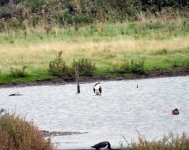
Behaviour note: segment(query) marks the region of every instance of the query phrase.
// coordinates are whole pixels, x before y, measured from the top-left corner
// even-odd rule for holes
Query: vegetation
[[[59,52],[57,56],[54,60],[50,61],[49,66],[49,72],[53,74],[51,75],[59,76],[59,77],[63,76],[67,76],[72,72],[69,72],[69,69],[65,62],[63,61],[62,56],[62,52],[63,51]]]
[[[188,0],[173,0],[169,1],[165,0],[119,0],[32,0],[34,1],[26,0],[11,0],[13,1],[5,0],[0,0],[0,18],[4,18],[1,23],[2,29],[7,32],[11,29],[15,29],[19,28],[24,29],[28,33],[32,26],[35,28],[39,26],[41,27],[48,33],[52,31],[54,25],[62,26],[67,27],[71,25],[75,27],[76,31],[82,25],[92,24],[96,22],[107,22],[112,23],[119,22],[123,22],[126,20],[137,20],[141,11],[146,12],[151,12],[157,14],[165,9],[170,8],[177,10],[184,10],[189,8],[189,4]]]
[[[25,77],[27,74],[26,75],[25,70],[27,67],[26,66],[22,66],[22,68],[17,68],[11,67],[10,70],[10,75],[16,78],[19,77],[17,78],[21,77]]]
[[[182,133],[184,134],[180,136],[174,136],[172,133],[168,136],[164,136],[164,138],[160,140],[156,141],[148,141],[144,138],[146,137],[140,135],[138,139],[138,142],[132,142],[131,144],[126,141],[128,146],[126,148],[122,148],[122,150],[154,150],[188,150],[189,146],[189,138],[186,134]]]
[[[93,63],[88,59],[86,58],[82,58],[77,61],[74,60],[72,64],[72,68],[74,69],[77,65],[78,67],[80,76],[92,76],[93,75],[96,68],[95,69],[95,64],[91,64]]]
[[[63,78],[73,78],[76,65],[79,66],[81,77],[88,76],[102,77],[106,76],[110,77],[121,76],[125,77],[136,74],[147,74],[154,71],[167,72],[189,72],[189,0],[86,0],[0,0],[0,84],[15,83],[13,84],[32,82],[39,80],[54,78],[56,76]],[[0,149],[25,149],[50,150],[53,148],[49,141],[44,139],[37,128],[14,114],[6,114],[0,116]],[[130,144],[122,150],[144,150],[148,149],[153,150],[187,150],[189,146],[189,138],[184,134],[179,137],[172,136],[162,138],[162,140],[149,142],[143,137],[139,137],[139,142]]]
[[[144,74],[144,61],[142,60],[133,60],[133,59],[129,61],[126,59],[126,56],[123,62],[119,68],[117,68],[119,69],[115,68],[115,72],[116,70],[117,72],[122,74],[127,73],[133,73],[140,74]]]
[[[11,1],[2,0],[0,4],[0,68],[1,72],[0,77],[0,84],[13,83],[21,83],[52,78],[56,76],[63,78],[73,78],[75,63],[80,63],[80,72],[82,76],[90,76],[101,77],[106,76],[110,77],[121,76],[127,77],[133,74],[147,74],[154,71],[179,72],[188,72],[189,54],[189,23],[188,19],[189,15],[189,5],[187,0],[173,0],[169,1],[161,0],[156,1],[154,0],[149,1],[145,0],[140,1],[136,0],[92,0],[36,0],[32,1],[26,0],[13,0],[11,12],[9,8]],[[22,66],[27,66],[27,70],[22,70]],[[10,66],[14,66],[15,69],[9,70]],[[61,56],[57,55],[61,51]]]
[[[14,114],[11,114],[7,113],[0,116],[0,149],[23,150],[25,149],[30,150],[53,150],[53,147],[49,140],[45,140],[41,133],[33,124],[26,121],[20,117],[19,117]]]
[[[52,75],[60,77],[67,78],[69,77],[74,78],[75,76],[75,71],[76,67],[78,67],[80,76],[92,76],[95,69],[95,65],[93,65],[91,61],[89,59],[85,58],[80,59],[77,61],[73,60],[72,65],[70,66],[66,65],[66,64],[62,57],[62,51],[60,51],[57,56],[54,60],[50,61],[49,65],[49,69],[48,70]]]

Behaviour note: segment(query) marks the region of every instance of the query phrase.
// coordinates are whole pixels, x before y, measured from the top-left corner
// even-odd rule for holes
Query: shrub
[[[72,67],[72,69],[76,69],[75,68],[77,64],[79,68],[79,74],[82,76],[92,76],[94,73],[95,68],[96,70],[95,64],[92,64],[91,60],[90,60],[86,58],[83,58],[77,61],[73,60]]]
[[[16,78],[28,76],[27,75],[25,71],[26,67],[27,68],[26,66],[22,66],[22,68],[18,68],[12,67],[10,69],[10,75]]]
[[[134,63],[134,59],[133,61],[132,59],[130,65],[131,63],[131,71],[132,73],[143,74],[144,72],[144,61],[143,60],[139,61],[135,61]]]
[[[33,124],[33,123],[26,122],[25,120],[13,114],[6,113],[6,114],[0,116],[0,149],[5,150],[49,150],[53,150],[53,147],[49,140],[45,140],[41,133]]]
[[[59,52],[55,59],[51,61],[50,60],[49,67],[48,71],[53,75],[61,77],[69,77],[73,78],[75,73],[75,68],[77,64],[79,68],[79,74],[82,76],[92,76],[94,72],[95,68],[95,64],[92,64],[92,63],[89,59],[85,58],[83,58],[77,61],[73,60],[72,65],[71,67],[68,67],[65,62],[62,58],[62,52],[63,51]]]
[[[61,77],[70,76],[71,72],[70,74],[70,70],[63,59],[62,58],[62,51],[60,51],[54,60],[50,61],[49,65],[49,69],[48,71],[53,75]]]
[[[144,72],[144,61],[142,60],[137,61],[132,59],[133,60],[129,61],[125,59],[124,60],[123,64],[121,64],[121,65],[117,70],[118,73],[130,73],[143,74]]]
[[[187,62],[185,62],[179,63],[175,61],[174,63],[173,61],[172,68],[175,69],[179,69],[185,71],[189,71],[189,63]]]

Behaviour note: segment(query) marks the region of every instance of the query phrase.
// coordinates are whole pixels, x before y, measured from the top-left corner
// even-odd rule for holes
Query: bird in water
[[[10,94],[9,96],[21,96],[22,94],[21,95],[18,91],[17,93]]]
[[[100,82],[96,82],[93,88],[94,93],[97,95],[101,95],[102,91],[102,86],[101,88]]]
[[[179,115],[179,111],[176,107],[173,111],[172,109],[172,115]]]
[[[90,147],[97,149],[95,150],[106,149],[111,150],[111,146],[109,142],[107,141],[103,141],[105,142],[101,142],[97,144],[96,144],[93,146]]]

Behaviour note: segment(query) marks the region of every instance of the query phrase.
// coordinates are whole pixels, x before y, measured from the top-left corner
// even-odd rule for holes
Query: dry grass
[[[168,136],[164,136],[162,139],[154,141],[148,141],[144,136],[140,135],[139,134],[138,141],[139,142],[135,142],[129,143],[128,142],[125,138],[125,140],[127,144],[127,147],[124,148],[122,144],[121,148],[122,146],[121,150],[188,150],[189,148],[189,136],[184,133],[181,135],[173,135],[171,132]]]
[[[144,40],[120,39],[112,41],[107,41],[103,40],[99,41],[68,41],[70,42],[62,41],[47,42],[29,43],[25,44],[21,43],[9,44],[4,45],[0,45],[0,62],[2,71],[7,71],[7,69],[14,65],[19,66],[26,65],[30,67],[38,68],[42,68],[47,67],[49,62],[54,56],[58,51],[63,51],[63,57],[67,63],[71,63],[74,58],[78,58],[85,57],[89,58],[93,60],[102,60],[107,59],[112,61],[116,63],[124,54],[146,54],[144,55],[160,53],[163,49],[167,53],[174,51],[183,51],[189,48],[189,38],[174,38],[176,39],[160,40]]]
[[[45,140],[43,136],[36,126],[35,128],[33,124],[26,121],[20,117],[19,117],[14,114],[11,114],[7,113],[0,116],[0,149],[3,150],[47,150],[51,150],[54,148],[53,147],[49,140]]]

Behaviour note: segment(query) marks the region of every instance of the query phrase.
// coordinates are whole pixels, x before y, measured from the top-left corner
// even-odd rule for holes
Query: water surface
[[[65,136],[59,136],[52,138],[52,139],[57,149],[71,149],[75,148],[86,149],[92,145],[105,140],[109,141],[113,147],[119,147],[120,143],[126,144],[122,136],[124,136],[129,142],[132,140],[137,140],[138,132],[150,140],[156,140],[160,138],[165,134],[172,132],[176,134],[180,134],[183,132],[189,133],[189,76],[179,77],[160,78],[137,80],[111,81],[101,82],[103,92],[101,96],[95,96],[93,92],[93,87],[94,83],[89,83],[81,84],[81,93],[76,95],[76,85],[72,84],[51,86],[37,86],[4,88],[0,88],[0,107],[8,110],[24,117],[29,121],[33,121],[36,126],[43,130],[54,131],[89,132],[85,134],[81,134]],[[171,115],[171,110],[177,107],[180,111],[180,115],[176,116]],[[10,97],[8,95],[15,92],[19,92],[23,94],[22,96]]]

